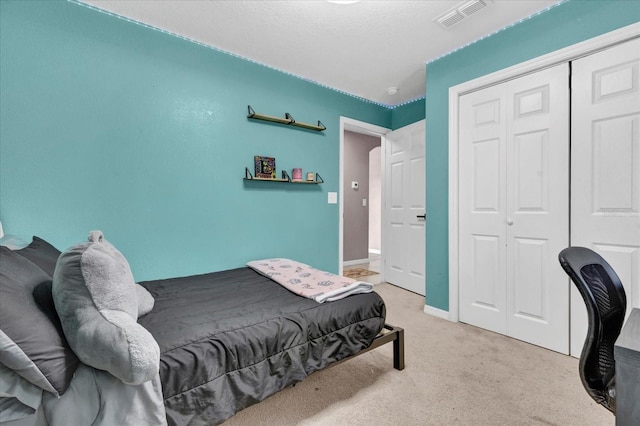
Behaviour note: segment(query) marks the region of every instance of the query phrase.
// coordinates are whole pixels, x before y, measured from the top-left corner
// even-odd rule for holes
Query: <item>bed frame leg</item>
[[[402,370],[405,368],[404,349],[404,329],[398,328],[396,337],[393,341],[393,356],[394,368],[398,370]]]
[[[370,346],[364,349],[359,352],[332,364],[335,365],[376,348],[388,343],[393,342],[393,365],[395,369],[402,370],[405,368],[404,345],[404,329],[400,327],[396,327],[392,325],[385,323],[382,330],[374,339]]]

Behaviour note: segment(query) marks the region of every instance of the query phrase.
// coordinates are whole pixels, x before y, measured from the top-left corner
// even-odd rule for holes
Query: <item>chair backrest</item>
[[[623,325],[626,311],[626,295],[622,284],[618,276],[608,263],[599,255],[590,249],[582,247],[570,247],[561,251],[558,257],[561,265],[579,291],[586,305],[588,316],[588,332],[582,351],[579,364],[579,371],[582,382],[589,395],[596,401],[615,413],[615,372],[614,345]]]

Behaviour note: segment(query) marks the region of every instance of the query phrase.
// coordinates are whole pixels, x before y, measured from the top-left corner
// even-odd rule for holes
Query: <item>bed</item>
[[[65,363],[62,381],[67,383],[51,391],[23,371],[13,370],[0,362],[0,373],[5,383],[0,391],[0,410],[23,424],[61,424],[80,421],[69,407],[88,406],[83,418],[108,424],[131,403],[130,415],[153,406],[153,412],[119,421],[132,423],[165,417],[168,425],[218,425],[239,411],[303,379],[310,374],[390,342],[394,349],[393,366],[399,370],[404,368],[403,329],[385,324],[386,309],[384,302],[376,292],[351,295],[336,301],[321,303],[294,294],[277,283],[247,267],[199,275],[138,283],[154,297],[153,310],[138,318],[138,323],[151,333],[160,348],[159,377],[138,387],[121,384],[107,373],[88,367],[77,361]],[[42,239],[36,237],[25,249],[10,252],[0,246],[2,290],[16,271],[7,271],[8,259],[25,256],[32,264],[21,261],[20,271],[31,264],[40,269],[28,283],[20,283],[28,289],[24,295],[43,285],[37,281],[51,279],[59,251]],[[49,329],[57,332],[56,357],[73,355],[65,346],[64,335],[40,299],[36,307],[44,317],[38,317],[39,325],[46,317],[53,324]],[[15,330],[6,330],[9,317],[33,311],[33,301],[3,313],[1,328],[15,335]],[[8,300],[1,302],[2,311],[6,311]],[[105,404],[104,400],[111,401],[111,394],[116,402]],[[6,386],[12,380],[20,384]]]

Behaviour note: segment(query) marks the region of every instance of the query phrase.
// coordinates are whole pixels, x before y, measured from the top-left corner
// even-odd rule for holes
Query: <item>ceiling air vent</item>
[[[449,28],[466,18],[487,6],[488,0],[472,0],[463,2],[433,20],[445,28]]]
[[[480,10],[486,6],[485,2],[481,0],[474,0],[466,2],[457,9],[465,15],[468,16]]]
[[[438,18],[437,19],[437,23],[438,22],[445,27],[449,28],[463,19],[464,19],[464,15],[461,14],[456,10],[453,11],[448,13]]]

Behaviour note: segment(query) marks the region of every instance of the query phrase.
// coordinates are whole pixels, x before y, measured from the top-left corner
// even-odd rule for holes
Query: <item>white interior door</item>
[[[569,161],[568,64],[563,64],[460,97],[459,140],[459,268],[460,285],[459,292],[460,320],[475,325],[564,353],[568,353],[569,290],[567,277],[557,263],[556,254],[569,243],[568,209]]]
[[[622,280],[627,298],[628,314],[631,306],[640,307],[640,40],[636,39],[580,59],[573,62],[572,109],[572,138],[571,245],[591,248],[603,256],[611,265]],[[586,336],[587,324],[586,308],[577,290],[572,286],[571,303],[571,355],[579,356]]]
[[[425,296],[425,218],[425,119],[386,134],[385,139],[385,163],[384,226],[383,235],[384,275],[386,281]]]

